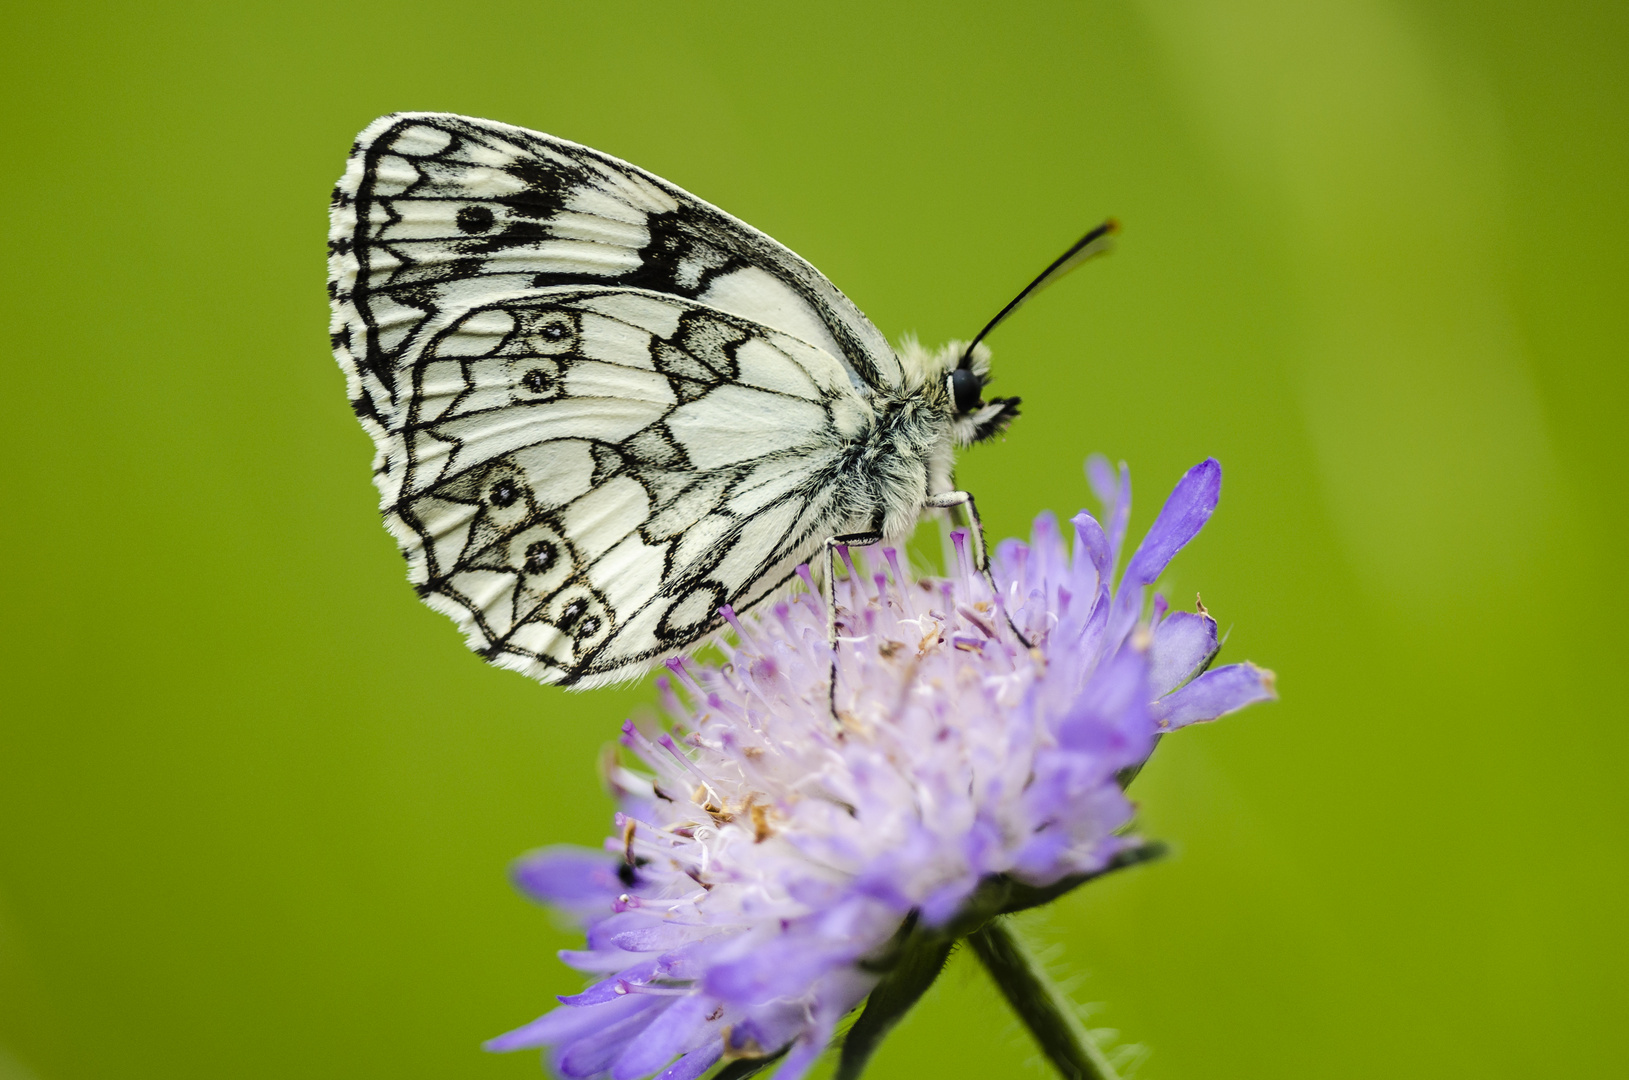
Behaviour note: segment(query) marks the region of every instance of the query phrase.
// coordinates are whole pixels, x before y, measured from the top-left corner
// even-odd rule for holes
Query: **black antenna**
[[[1092,229],[1053,262],[985,325],[967,346],[958,363],[958,367],[967,368],[974,349],[979,342],[1031,297],[1088,259],[1111,249],[1113,236],[1119,229],[1118,222],[1111,218]]]

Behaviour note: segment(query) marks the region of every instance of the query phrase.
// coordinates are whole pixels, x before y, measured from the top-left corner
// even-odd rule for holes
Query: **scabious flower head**
[[[621,807],[603,852],[547,848],[517,862],[515,876],[524,892],[579,917],[587,927],[587,947],[561,958],[599,980],[538,1020],[488,1043],[491,1050],[548,1047],[555,1070],[566,1076],[687,1080],[725,1059],[785,1054],[778,1077],[800,1077],[880,978],[877,961],[905,927],[950,925],[989,882],[1046,891],[1101,871],[1136,841],[1125,833],[1134,812],[1120,781],[1146,759],[1161,733],[1271,697],[1271,675],[1247,663],[1207,671],[1218,647],[1216,624],[1205,612],[1172,612],[1148,587],[1207,520],[1220,494],[1220,467],[1209,459],[1185,474],[1116,584],[1113,579],[1129,511],[1129,475],[1094,459],[1088,471],[1105,504],[1104,524],[1081,512],[1068,546],[1050,515],[1037,519],[1030,542],[1005,541],[992,562],[995,591],[973,570],[964,535],[955,537],[958,564],[947,578],[910,579],[893,551],[882,552],[886,568],[860,560],[836,589],[840,617],[835,718],[830,707],[826,608],[815,590],[730,621],[737,635],[720,665],[673,661],[661,687],[671,725],[658,731],[624,725],[623,744],[649,771],[611,770]]]

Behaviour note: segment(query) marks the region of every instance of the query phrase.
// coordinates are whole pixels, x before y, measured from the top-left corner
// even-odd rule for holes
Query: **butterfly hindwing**
[[[772,239],[665,181],[624,162],[565,140],[491,121],[434,113],[402,113],[381,118],[361,134],[334,197],[330,241],[335,347],[350,376],[353,403],[365,422],[391,427],[408,402],[391,394],[391,371],[441,316],[517,290],[575,285],[636,288],[697,301],[800,338],[834,356],[857,391],[897,384],[902,376],[896,357],[875,327],[822,274]]]
[[[873,415],[837,360],[795,337],[681,298],[642,290],[560,287],[522,290],[441,313],[421,327],[409,356],[379,372],[380,388],[402,404],[380,428],[378,476],[386,519],[409,561],[410,579],[429,604],[456,619],[475,649],[497,664],[552,682],[593,685],[635,675],[657,657],[681,650],[717,627],[720,604],[748,605],[784,580],[825,538],[843,530],[852,511],[832,480],[845,447],[864,437]]]

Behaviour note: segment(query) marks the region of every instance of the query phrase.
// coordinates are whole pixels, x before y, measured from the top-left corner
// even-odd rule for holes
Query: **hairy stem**
[[[952,949],[953,937],[919,932],[906,932],[890,971],[870,994],[864,1011],[845,1038],[834,1080],[858,1080],[881,1041],[917,1002],[942,971]]]
[[[1044,1053],[1066,1080],[1119,1080],[1118,1074],[1084,1028],[1071,1003],[1050,981],[1035,958],[1001,919],[992,919],[966,939],[1009,1003],[1036,1040]]]

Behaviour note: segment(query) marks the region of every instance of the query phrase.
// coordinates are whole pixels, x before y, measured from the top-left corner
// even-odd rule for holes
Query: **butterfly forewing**
[[[649,173],[583,146],[509,125],[443,114],[396,114],[377,121],[362,133],[336,192],[331,236],[336,345],[356,361],[354,396],[359,412],[386,417],[403,403],[388,394],[392,365],[434,316],[503,292],[575,284],[636,287],[695,300],[773,327],[826,350],[842,362],[856,387],[895,385],[901,376],[896,358],[878,331],[830,282],[792,252],[743,223]]]

